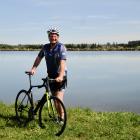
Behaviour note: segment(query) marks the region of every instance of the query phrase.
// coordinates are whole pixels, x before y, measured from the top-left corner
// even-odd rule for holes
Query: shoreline
[[[67,51],[140,51],[140,49],[131,48],[125,49],[118,49],[114,48],[110,49],[83,49],[79,48],[73,49],[67,48]],[[0,49],[0,51],[38,51],[41,49]]]
[[[109,44],[111,43],[103,44],[96,44],[92,43],[94,44],[64,44],[67,50],[70,51],[140,51],[140,44],[129,44],[131,43],[125,44]],[[43,45],[41,44],[24,44],[14,45],[4,44],[0,44],[0,51],[37,51],[41,49]]]

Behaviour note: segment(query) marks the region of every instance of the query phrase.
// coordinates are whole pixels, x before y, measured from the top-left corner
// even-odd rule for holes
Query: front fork
[[[52,97],[50,97],[48,92],[46,92],[43,96],[42,98],[38,103],[36,107],[33,112],[34,116],[36,114],[39,108],[43,105],[46,105],[44,104],[45,102],[47,106],[46,106],[48,110],[49,116],[52,116],[53,115],[54,117],[55,113],[55,104],[52,103],[50,99]]]
[[[48,92],[47,92],[45,93],[47,102],[48,113],[51,117],[53,115],[54,117],[55,113],[55,103],[54,105],[51,101],[53,100],[50,100],[51,96],[50,97]]]

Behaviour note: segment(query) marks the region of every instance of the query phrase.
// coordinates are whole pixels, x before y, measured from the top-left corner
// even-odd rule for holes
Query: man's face
[[[58,42],[59,36],[56,34],[51,34],[50,33],[49,38],[50,43],[54,44]]]

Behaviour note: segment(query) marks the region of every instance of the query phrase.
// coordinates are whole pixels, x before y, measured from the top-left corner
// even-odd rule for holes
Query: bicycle
[[[41,85],[32,85],[31,76],[32,75],[28,72],[24,72],[29,76],[29,83],[30,85],[28,90],[24,90],[24,89],[20,91],[19,92],[16,97],[15,103],[15,107],[16,117],[20,125],[22,125],[26,126],[27,124],[28,123],[36,117],[34,117],[37,113],[39,109],[39,124],[41,128],[46,128],[51,129],[50,131],[54,133],[56,136],[60,136],[64,131],[66,126],[67,118],[66,110],[64,105],[60,99],[54,96],[52,96],[49,84],[51,82],[55,82],[55,79],[50,79],[49,77],[41,79],[43,80],[43,84]],[[41,87],[45,87],[45,92],[42,98],[38,102],[36,106],[35,103],[33,99],[33,95],[32,90],[34,88],[43,88]],[[63,121],[60,116],[60,112],[59,110],[61,106],[64,116]]]

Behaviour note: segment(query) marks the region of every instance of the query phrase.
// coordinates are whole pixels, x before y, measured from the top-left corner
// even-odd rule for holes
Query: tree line
[[[119,50],[117,51],[126,50],[140,50],[140,41],[129,41],[129,42],[125,44],[121,43],[123,44],[115,43],[109,43],[109,42],[105,44],[98,44],[94,43],[90,44],[65,44],[65,45],[67,49],[67,50],[74,51],[91,51],[89,50],[98,51],[111,51],[115,50],[115,51]],[[5,44],[0,44],[0,50],[10,50],[8,51],[13,50],[21,51],[19,50],[23,51],[26,50],[24,51],[30,50],[28,51],[33,50],[37,50],[42,49],[40,48],[44,45],[42,44],[28,44],[24,45],[24,44],[13,45]]]

